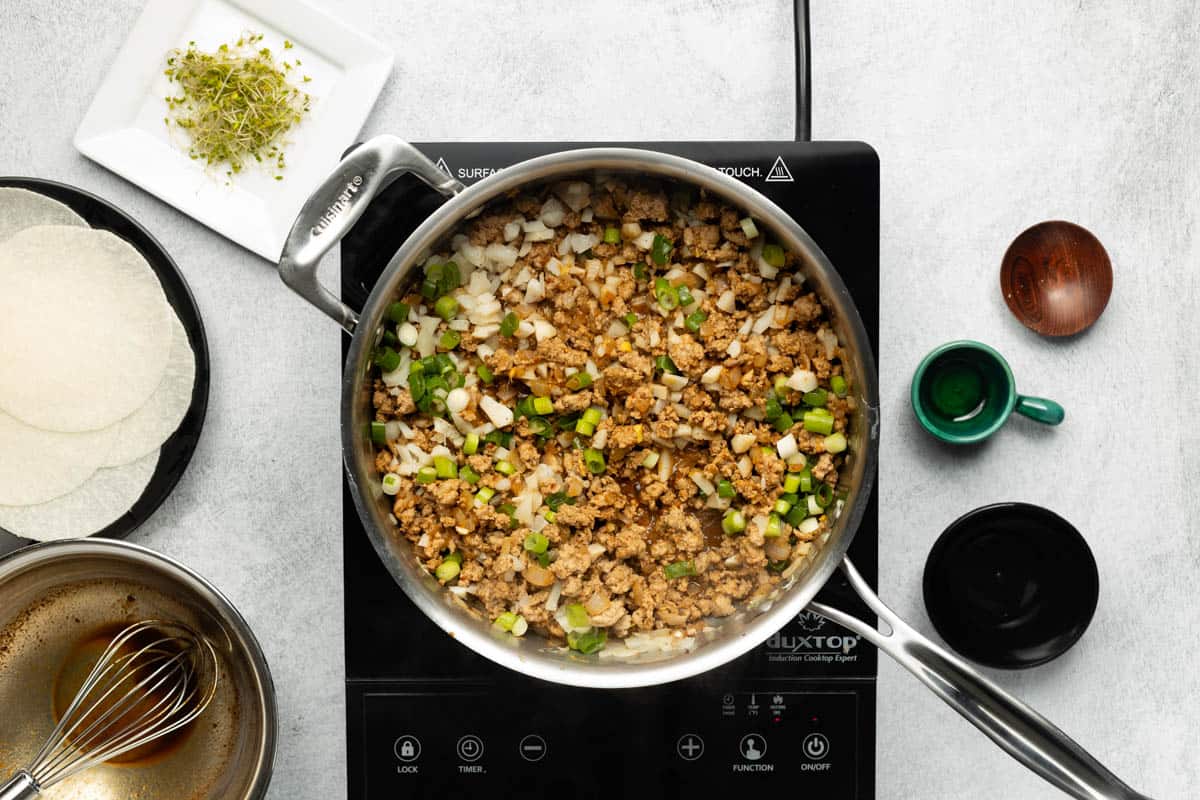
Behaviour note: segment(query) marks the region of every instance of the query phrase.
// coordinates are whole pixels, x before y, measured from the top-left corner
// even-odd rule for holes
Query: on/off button
[[[827,757],[830,749],[829,741],[825,736],[819,733],[811,733],[802,741],[802,750],[806,758],[812,761],[818,761]]]

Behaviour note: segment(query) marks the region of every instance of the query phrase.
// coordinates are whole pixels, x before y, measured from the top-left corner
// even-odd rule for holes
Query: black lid
[[[999,503],[972,510],[951,524],[936,541],[927,560],[924,576],[924,599],[929,617],[940,635],[953,649],[971,660],[994,667],[1023,668],[1046,663],[1070,648],[1084,634],[1098,603],[1099,579],[1096,562],[1084,538],[1069,522],[1043,507],[1022,503]]]

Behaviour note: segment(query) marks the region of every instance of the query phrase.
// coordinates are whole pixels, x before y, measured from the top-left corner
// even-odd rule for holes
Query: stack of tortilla
[[[67,206],[42,195],[18,188],[0,188],[0,527],[16,535],[42,541],[95,534],[125,514],[140,497],[154,473],[163,443],[175,432],[190,406],[196,368],[195,357],[183,326],[168,301],[153,269],[133,246],[108,231],[93,229]]]

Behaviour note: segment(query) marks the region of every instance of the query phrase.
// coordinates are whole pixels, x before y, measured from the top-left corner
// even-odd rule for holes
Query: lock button
[[[396,739],[393,748],[395,754],[398,759],[404,762],[412,762],[419,758],[421,751],[421,745],[418,739],[414,736],[406,734]]]

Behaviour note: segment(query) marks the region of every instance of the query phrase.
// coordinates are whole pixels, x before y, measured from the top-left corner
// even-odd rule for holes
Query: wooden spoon
[[[1021,233],[1010,245],[1003,258],[1000,275],[1001,289],[1009,309],[1022,324],[1040,334],[1050,336],[1069,336],[1083,331],[1095,322],[1104,310],[1111,295],[1113,278],[1110,259],[1101,243],[1086,229],[1066,221],[1048,221],[1037,224]]]

